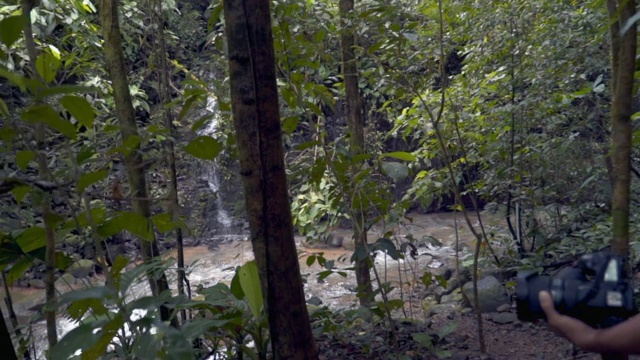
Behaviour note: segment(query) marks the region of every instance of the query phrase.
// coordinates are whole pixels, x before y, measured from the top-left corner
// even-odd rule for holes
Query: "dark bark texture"
[[[130,93],[123,55],[121,33],[118,18],[118,0],[102,0],[100,8],[100,18],[102,26],[106,64],[112,83],[117,116],[123,143],[127,143],[128,139],[138,137],[138,132],[134,110]],[[124,159],[132,199],[132,207],[134,212],[148,219],[148,226],[152,226],[150,219],[151,214],[142,155],[138,144],[124,154]],[[147,274],[152,292],[155,296],[169,289],[166,274],[153,271]],[[140,245],[143,261],[148,262],[160,255],[157,242],[140,239]],[[170,314],[168,308],[162,306],[161,311],[161,317],[163,321],[169,320]]]
[[[361,97],[358,85],[358,72],[357,61],[354,50],[355,42],[354,28],[351,24],[354,5],[354,0],[340,0],[341,33],[342,67],[346,93],[347,113],[347,120],[350,139],[350,145],[352,157],[365,151],[364,127]],[[363,253],[362,247],[367,254],[367,234],[365,212],[362,208],[364,201],[356,192],[351,200],[351,213],[353,221],[354,241],[357,253]],[[373,302],[373,293],[370,270],[370,261],[368,257],[356,259],[355,266],[356,277],[361,305],[365,306]],[[357,169],[358,164],[354,164],[354,176]]]
[[[610,32],[612,46],[611,54],[613,102],[611,110],[612,140],[611,154],[613,173],[612,224],[612,251],[618,255],[627,256],[629,252],[629,206],[631,169],[630,162],[632,128],[631,121],[633,98],[633,90],[637,41],[637,31],[635,25],[630,27],[624,34],[619,33],[621,29],[636,12],[635,0],[616,1],[612,0],[607,0],[607,7],[611,21]]]
[[[228,48],[232,108],[240,161],[241,174],[245,191],[245,199],[251,234],[251,238],[266,303],[273,352],[276,359],[318,359],[318,351],[311,331],[293,233],[293,228],[284,163],[273,45],[269,0],[224,0],[224,10]]]

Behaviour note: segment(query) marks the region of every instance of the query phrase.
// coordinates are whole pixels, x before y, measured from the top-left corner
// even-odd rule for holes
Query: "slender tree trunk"
[[[162,1],[157,1],[157,19],[156,24],[158,33],[157,37],[158,45],[157,68],[157,73],[159,85],[159,92],[163,109],[163,115],[164,125],[169,134],[165,143],[165,153],[170,175],[170,187],[167,202],[167,211],[174,222],[180,214],[180,206],[178,198],[176,160],[175,161],[174,141],[176,136],[173,124],[173,119],[169,105],[171,100],[169,82],[169,68],[167,64],[167,55],[164,30],[164,18],[163,14]],[[182,296],[185,295],[185,285],[186,281],[185,270],[183,238],[182,228],[177,226],[176,230],[177,270],[177,284],[178,294]],[[186,311],[182,309],[181,313],[182,321],[186,321]]]
[[[112,82],[116,111],[123,143],[133,137],[138,137],[138,131],[130,93],[123,55],[118,15],[118,0],[101,0],[100,12],[106,60],[106,66]],[[148,198],[144,164],[139,144],[124,155],[124,159],[132,200],[133,211],[149,219],[148,226],[152,226],[150,219],[150,202]],[[164,291],[169,290],[168,282],[165,274],[154,271],[147,274],[152,293],[157,296]],[[143,261],[148,262],[160,255],[156,240],[148,241],[141,238],[140,245]],[[162,320],[166,321],[171,317],[168,307],[162,306],[160,310]]]
[[[355,33],[352,23],[352,15],[354,11],[354,0],[339,0],[341,23],[342,69],[346,93],[347,113],[347,118],[350,140],[350,148],[352,156],[363,153],[365,149],[364,126],[361,98],[358,85],[358,74],[357,61],[354,50],[355,42]],[[351,214],[353,222],[355,249],[357,253],[368,253],[367,244],[366,214],[362,208],[363,200],[356,193],[351,201]],[[369,256],[355,260],[356,281],[358,285],[360,304],[365,306],[373,302],[373,293],[370,270]],[[355,163],[352,170],[355,174],[359,165]]]
[[[48,343],[50,348],[54,346],[57,342],[57,330],[55,304],[56,293],[55,290],[55,236],[51,222],[52,215],[50,194],[44,192],[42,203],[42,213],[46,239],[45,254],[45,292],[46,304],[44,311],[46,322]],[[23,13],[27,18],[26,24],[23,30],[33,78],[40,79],[35,65],[38,56],[36,46],[34,41],[30,14],[35,5],[35,1],[25,0],[21,0],[21,9]],[[35,133],[37,152],[37,158],[39,177],[43,180],[50,181],[50,175],[46,151],[45,138],[45,128],[43,123],[40,122],[35,125]]]
[[[15,336],[19,343],[19,350],[25,360],[31,360],[31,355],[29,351],[27,339],[22,336],[22,333],[19,327],[19,323],[14,308],[10,290],[7,282],[6,275],[4,271],[2,271],[2,280],[4,288],[5,296],[5,303],[8,313],[10,321],[14,331]]]
[[[0,308],[0,349],[3,349],[3,359],[12,360],[17,360],[18,358],[16,354],[15,349],[13,345],[11,334],[6,323],[4,315]]]
[[[631,123],[634,77],[637,41],[636,26],[631,26],[624,34],[620,35],[620,29],[636,12],[635,0],[627,0],[619,2],[612,0],[607,0],[607,6],[611,23],[610,32],[612,46],[611,61],[613,79],[612,83],[613,101],[611,109],[612,125],[612,146],[613,186],[612,209],[612,251],[618,255],[627,256],[629,251],[629,203],[631,170],[630,166],[631,136],[632,132]]]
[[[242,178],[244,186],[246,207],[249,221],[253,248],[259,271],[268,316],[272,347],[275,359],[318,359],[318,350],[310,327],[293,233],[293,228],[284,161],[275,67],[269,0],[224,0],[224,9],[228,52],[232,106]]]

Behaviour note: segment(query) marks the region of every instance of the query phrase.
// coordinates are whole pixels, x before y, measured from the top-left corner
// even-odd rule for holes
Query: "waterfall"
[[[233,224],[233,220],[224,206],[222,195],[220,191],[220,172],[219,167],[215,161],[212,164],[208,165],[206,178],[209,187],[215,197],[216,211],[217,215],[216,218],[218,225],[217,231],[219,235],[227,235],[230,229]],[[219,129],[219,118],[217,104],[217,100],[212,96],[207,97],[206,110],[209,114],[213,114],[213,116],[207,125],[197,133],[200,135],[213,135],[217,133]]]

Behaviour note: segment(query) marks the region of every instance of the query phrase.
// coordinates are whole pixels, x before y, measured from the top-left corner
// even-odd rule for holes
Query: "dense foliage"
[[[346,20],[355,31],[357,64],[365,127],[365,149],[355,157],[349,148],[340,38],[343,29],[336,0],[273,0],[271,5],[281,118],[294,227],[308,242],[325,243],[333,227],[352,221],[355,208],[366,215],[366,228],[383,222],[386,230],[407,221],[406,213],[461,210],[497,212],[508,219],[508,232],[496,233],[480,228],[481,262],[508,267],[537,267],[608,246],[610,238],[611,179],[610,148],[611,76],[607,13],[602,1],[474,1],[365,0],[356,2],[355,15]],[[240,223],[245,216],[238,185],[236,137],[232,127],[222,1],[122,1],[119,14],[128,81],[139,132],[122,144],[111,80],[106,67],[98,5],[89,0],[41,0],[30,13],[30,27],[19,2],[1,0],[0,7],[0,264],[8,285],[16,284],[28,272],[54,271],[56,278],[90,260],[92,269],[110,279],[102,286],[70,292],[48,306],[80,322],[50,353],[50,359],[68,358],[82,348],[82,358],[134,357],[152,353],[161,358],[193,358],[216,352],[267,359],[269,337],[254,264],[239,268],[233,283],[202,289],[192,298],[164,293],[159,297],[128,298],[127,291],[142,274],[176,270],[176,265],[156,259],[129,270],[139,255],[125,245],[131,236],[170,247],[178,227],[192,239],[215,235],[211,208],[218,196]],[[139,147],[152,213],[148,219],[136,212],[123,158]],[[165,201],[171,194],[166,142],[174,144],[178,184],[179,217],[171,217]],[[366,260],[374,250],[386,251],[396,259],[404,256],[391,230],[366,251],[354,254],[353,260]],[[156,310],[162,305],[186,313],[180,331],[160,320]],[[385,300],[372,306],[381,319],[402,306],[385,298],[388,289],[377,278],[376,290]],[[213,165],[225,180],[219,192],[212,195],[204,177]],[[163,105],[159,70],[168,73],[171,102]],[[640,177],[637,146],[640,134],[634,129],[632,171],[636,180]],[[631,246],[639,251],[637,215],[631,211]],[[46,254],[47,240],[55,238],[55,260]],[[163,123],[164,109],[169,108],[175,132]],[[166,40],[166,54],[157,49],[160,35]],[[328,276],[336,271],[319,256]],[[315,324],[324,327],[329,320],[321,315]],[[44,269],[47,259],[55,264],[55,269]],[[638,190],[634,179],[631,199]]]

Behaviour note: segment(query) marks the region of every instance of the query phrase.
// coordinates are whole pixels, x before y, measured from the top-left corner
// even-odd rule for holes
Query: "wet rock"
[[[503,312],[501,313],[496,313],[492,314],[491,319],[493,322],[501,324],[508,324],[516,322],[518,320],[516,314],[507,312]]]
[[[335,234],[330,234],[328,235],[326,243],[328,247],[335,248],[341,247],[344,240],[344,236],[339,235]]]
[[[449,313],[455,310],[457,306],[457,304],[453,304],[449,303],[447,304],[441,304],[433,305],[429,310],[429,316],[435,315],[438,314],[444,314]]]
[[[307,300],[307,304],[318,306],[322,305],[323,301],[318,297],[317,296],[313,296]]]
[[[76,278],[85,278],[93,275],[93,269],[94,265],[92,261],[85,259],[81,259],[76,262],[70,266],[68,271]]]
[[[480,311],[484,313],[496,311],[500,306],[506,303],[510,303],[510,300],[503,285],[493,276],[489,276],[478,280],[478,294]],[[471,306],[474,307],[473,286],[473,282],[467,282],[462,289],[471,302]]]
[[[188,237],[183,239],[183,245],[186,247],[194,247],[200,245],[200,241],[197,239]]]
[[[31,279],[29,282],[30,287],[32,287],[38,289],[45,289],[46,285],[44,281],[41,279]]]
[[[342,248],[347,249],[345,250],[355,251],[355,242],[353,238],[354,237],[345,237],[344,239],[343,237],[342,245],[341,243]]]
[[[70,273],[65,273],[57,279],[55,283],[56,289],[61,290],[66,290],[76,283],[76,278]]]

